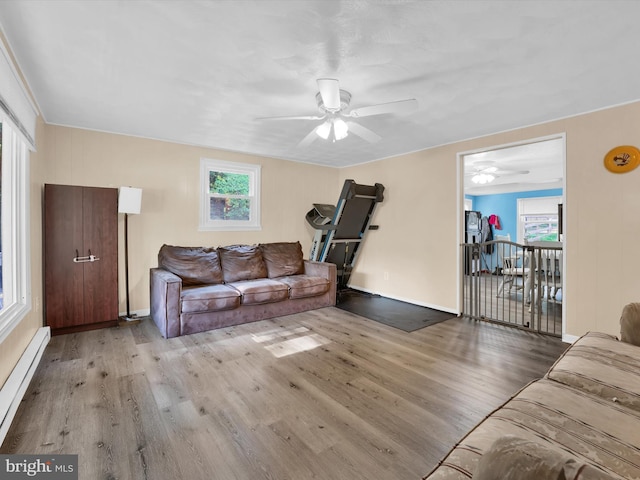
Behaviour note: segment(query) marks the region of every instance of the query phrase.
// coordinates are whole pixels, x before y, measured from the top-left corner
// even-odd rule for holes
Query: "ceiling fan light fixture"
[[[355,136],[374,144],[382,139],[379,135],[356,122],[348,119],[389,114],[410,114],[418,108],[418,103],[416,99],[409,99],[379,104],[370,105],[353,109],[349,108],[352,96],[350,92],[340,89],[339,80],[332,78],[317,78],[318,91],[316,97],[319,115],[292,115],[273,117],[264,117],[257,120],[300,120],[325,121],[320,125],[315,127],[298,143],[298,147],[308,147],[317,137],[335,142],[346,138],[351,131]]]
[[[495,180],[496,177],[494,175],[486,173],[481,173],[474,175],[471,179],[472,182],[476,184],[486,184],[491,182]]]
[[[342,140],[348,136],[348,127],[347,123],[343,120],[339,118],[334,119],[333,126],[334,130],[334,134],[335,140]]]
[[[331,127],[332,125],[330,121],[325,121],[324,123],[317,127],[316,132],[317,135],[325,140],[328,139],[331,131]]]

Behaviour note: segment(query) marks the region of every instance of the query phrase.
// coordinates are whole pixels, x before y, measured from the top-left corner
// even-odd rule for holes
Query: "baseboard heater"
[[[36,333],[0,391],[0,445],[3,443],[19,406],[33,376],[51,336],[49,327],[41,327]]]

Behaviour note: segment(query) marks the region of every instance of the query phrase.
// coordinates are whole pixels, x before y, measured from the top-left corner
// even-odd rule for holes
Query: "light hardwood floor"
[[[409,334],[334,308],[323,309],[169,340],[164,340],[150,319],[129,327],[119,327],[53,337],[5,441],[0,453],[79,453],[79,479],[297,480],[304,479],[420,479],[468,430],[532,379],[539,378],[567,346],[555,338],[465,319],[453,319]]]

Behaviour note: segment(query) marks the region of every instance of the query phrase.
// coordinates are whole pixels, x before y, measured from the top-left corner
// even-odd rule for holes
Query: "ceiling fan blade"
[[[471,177],[480,174],[488,174],[493,175],[497,177],[511,176],[516,175],[525,175],[531,172],[528,170],[504,170],[498,169],[494,167],[480,169],[465,171],[465,176]]]
[[[321,78],[317,80],[318,88],[325,108],[331,111],[338,111],[341,106],[339,84],[337,79]]]
[[[375,143],[379,141],[382,137],[377,134],[369,129],[355,122],[348,121],[347,124],[350,132],[358,136],[371,143]]]
[[[518,175],[525,175],[530,173],[530,171],[528,170],[499,170],[499,169],[495,171],[495,175],[499,176]]]
[[[313,129],[312,129],[310,133],[305,136],[298,144],[297,147],[301,148],[305,148],[309,146],[318,138],[319,138],[316,132],[317,128],[317,127]]]
[[[355,118],[389,113],[400,114],[408,114],[418,109],[418,101],[415,99],[408,99],[399,101],[367,106],[351,110],[346,116],[353,117]]]
[[[265,117],[261,117],[254,119],[259,121],[288,120],[321,120],[325,118],[325,116],[310,115],[306,116],[283,116]]]
[[[495,176],[499,176],[500,174],[497,169],[498,168],[492,167],[488,167],[490,168],[469,169],[465,169],[465,176],[485,175],[487,174]]]

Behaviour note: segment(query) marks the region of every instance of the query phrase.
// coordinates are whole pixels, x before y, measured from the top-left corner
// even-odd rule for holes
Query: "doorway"
[[[548,260],[537,258],[540,265],[509,264],[510,270],[505,270],[504,259],[498,253],[508,247],[520,252],[522,258],[536,260],[532,246],[522,240],[518,243],[520,224],[518,205],[522,199],[531,198],[559,197],[564,205],[565,180],[564,176],[566,151],[564,133],[552,136],[527,140],[520,142],[459,153],[458,158],[460,205],[458,222],[459,228],[458,237],[461,248],[458,271],[459,283],[459,310],[462,314],[476,318],[502,322],[501,314],[495,314],[489,305],[501,296],[502,306],[537,315],[552,315],[555,323],[561,322],[563,331],[566,305],[555,297],[550,302],[552,292],[563,290],[565,276],[553,280],[562,282],[553,290],[547,288],[541,264]],[[471,203],[473,212],[485,220],[485,233],[478,236],[468,234],[464,219],[469,215],[463,209]],[[554,252],[554,263],[562,262],[560,269],[565,272],[564,258],[565,238],[561,241],[536,243],[537,252],[551,248]],[[488,293],[482,291],[483,285],[502,285],[506,279],[521,288]],[[474,265],[480,264],[480,268],[470,268],[464,263],[473,257],[472,250],[478,258],[474,258]],[[473,313],[468,302],[469,294],[473,294]],[[466,241],[470,238],[481,245],[474,247]],[[532,286],[530,292],[523,292],[524,285]],[[504,272],[520,274],[504,278]],[[487,220],[490,225],[490,236],[486,235]],[[566,230],[559,224],[560,231]],[[537,303],[531,306],[532,299]]]

